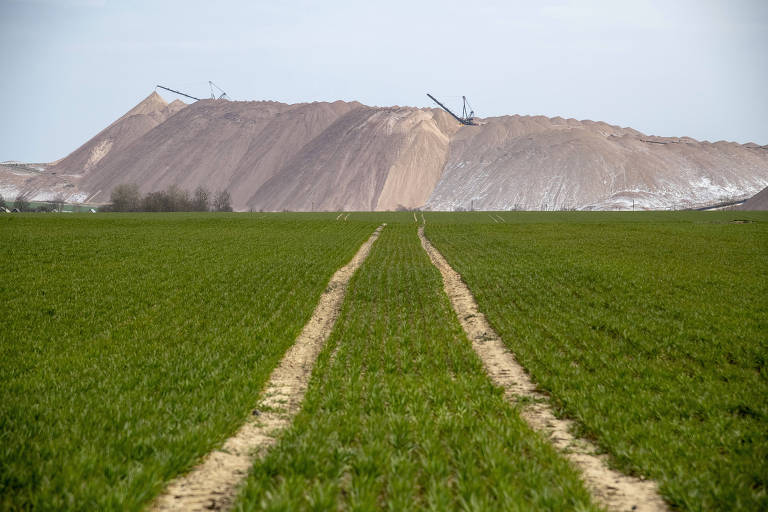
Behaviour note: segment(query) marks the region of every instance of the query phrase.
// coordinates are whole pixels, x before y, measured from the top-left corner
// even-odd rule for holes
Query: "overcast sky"
[[[596,1],[368,1],[271,1],[223,2],[112,0],[0,0],[0,113],[0,160],[47,162],[67,155],[162,84],[205,97],[209,94],[207,80],[212,80],[237,100],[276,100],[286,102],[356,100],[366,104],[430,106],[426,91],[455,105],[465,93],[480,117],[525,114],[600,120],[657,135],[768,144],[768,0]]]

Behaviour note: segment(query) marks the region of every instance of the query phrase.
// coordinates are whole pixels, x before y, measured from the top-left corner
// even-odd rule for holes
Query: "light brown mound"
[[[106,162],[105,158],[111,153],[119,153],[128,148],[134,142],[165,121],[187,105],[182,102],[175,101],[168,105],[155,91],[138,104],[82,146],[66,157],[57,162],[55,171],[59,174],[70,174],[80,177],[99,167]],[[107,198],[115,183],[103,184]],[[90,190],[91,194],[96,191]]]
[[[184,510],[188,511],[229,509],[233,503],[239,486],[247,475],[255,457],[262,454],[277,441],[280,431],[288,427],[300,408],[315,361],[328,337],[339,314],[349,280],[365,259],[384,225],[376,229],[369,239],[360,247],[353,259],[334,274],[319,301],[309,321],[270,377],[257,410],[261,413],[240,428],[234,436],[226,440],[221,448],[208,454],[202,462],[188,473],[171,482],[163,493],[149,508],[154,511]]]
[[[741,205],[738,206],[734,209],[741,210],[768,210],[768,187],[766,187]]]
[[[136,183],[144,193],[176,186],[190,192],[200,185],[213,192],[228,189],[235,210],[270,211],[294,210],[347,211],[390,210],[422,207],[433,210],[477,209],[482,211],[584,209],[663,209],[705,206],[748,197],[768,185],[768,147],[649,136],[634,130],[592,121],[519,115],[483,119],[478,126],[462,126],[440,108],[368,107],[356,102],[321,102],[290,105],[274,102],[202,100],[187,105],[177,100],[169,104],[154,93],[50,169],[24,181],[0,168],[0,188],[53,196],[59,190],[99,203],[109,201],[111,190],[120,183]]]
[[[521,398],[533,399],[534,403],[523,408],[521,415],[531,427],[547,436],[550,442],[570,460],[581,472],[586,485],[598,503],[613,511],[652,511],[669,510],[659,495],[656,482],[631,477],[609,468],[605,456],[597,454],[597,448],[588,441],[576,438],[570,433],[571,421],[556,418],[544,395],[539,393],[525,370],[514,357],[480,311],[470,291],[460,276],[431,244],[424,235],[424,227],[420,226],[418,231],[422,245],[433,263],[441,271],[445,290],[464,330],[494,383],[505,390],[505,395],[509,401],[515,403]]]

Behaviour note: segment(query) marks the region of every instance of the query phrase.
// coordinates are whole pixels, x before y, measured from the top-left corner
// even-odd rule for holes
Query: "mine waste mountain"
[[[390,210],[419,208],[429,210],[559,210],[672,209],[693,208],[746,199],[768,186],[768,146],[727,142],[702,142],[686,137],[657,137],[602,122],[517,115],[478,119],[478,126],[462,126],[446,112],[437,108],[373,107],[346,101],[287,104],[270,101],[203,100],[187,105],[178,100],[168,103],[155,92],[64,159],[48,164],[0,163],[0,192],[7,200],[24,191],[30,199],[44,200],[60,195],[73,202],[108,203],[113,186],[133,182],[144,192],[163,190],[172,185],[191,191],[200,185],[212,191],[228,189],[235,210],[273,211],[294,210]]]
[[[746,210],[768,210],[768,186],[742,204],[735,207],[735,209]]]

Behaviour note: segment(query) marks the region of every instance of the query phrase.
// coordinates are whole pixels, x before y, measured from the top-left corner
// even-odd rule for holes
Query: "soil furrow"
[[[315,361],[328,337],[339,314],[349,280],[368,255],[385,224],[377,228],[368,240],[363,244],[349,263],[342,267],[332,276],[311,317],[291,347],[271,375],[252,418],[219,448],[208,454],[201,463],[186,474],[172,481],[148,509],[154,511],[185,510],[219,510],[231,508],[240,484],[247,475],[255,457],[259,456],[275,444],[281,431],[289,426],[293,418],[300,409]]]
[[[613,511],[652,511],[669,510],[659,493],[656,482],[632,477],[609,468],[606,455],[597,455],[597,447],[587,440],[576,438],[571,432],[572,421],[557,418],[550,407],[546,396],[538,391],[525,370],[506,347],[478,307],[469,289],[458,274],[424,235],[424,229],[421,225],[418,230],[422,246],[442,275],[445,290],[464,330],[494,383],[504,389],[506,397],[513,403],[526,399],[532,403],[521,408],[521,415],[532,428],[544,434],[581,472],[586,485],[598,503]]]

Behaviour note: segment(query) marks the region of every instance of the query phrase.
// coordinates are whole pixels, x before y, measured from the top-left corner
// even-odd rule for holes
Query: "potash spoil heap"
[[[200,185],[211,190],[229,189],[235,210],[392,210],[400,208],[457,209],[605,209],[695,207],[734,199],[747,199],[768,185],[768,147],[727,142],[700,142],[690,138],[649,137],[635,130],[592,121],[515,115],[481,119],[478,126],[463,126],[438,108],[370,107],[354,102],[287,104],[267,101],[241,102],[202,100],[187,106],[178,100],[168,104],[155,92],[71,154],[39,174],[20,178],[0,169],[0,184],[41,196],[63,190],[96,203],[109,201],[111,189],[121,183],[137,183],[143,192],[165,189],[172,184],[191,191]]]

